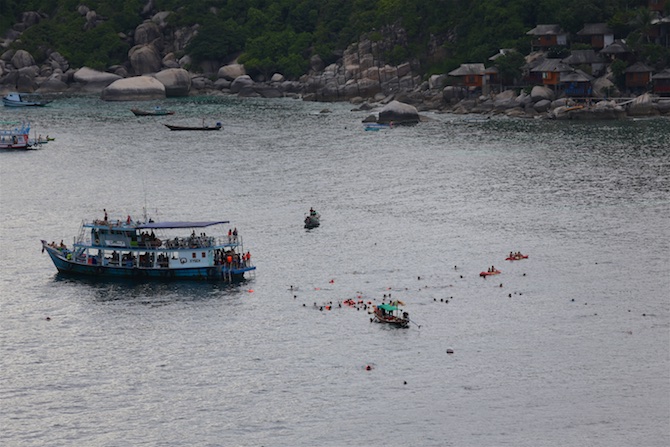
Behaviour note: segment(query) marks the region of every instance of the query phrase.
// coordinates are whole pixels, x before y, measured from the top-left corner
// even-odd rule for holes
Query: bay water
[[[62,97],[43,109],[0,109],[0,122],[31,122],[34,134],[56,138],[37,151],[0,153],[0,445],[15,446],[665,446],[670,444],[670,124],[669,118],[586,123],[494,118],[482,122],[461,116],[426,112],[418,125],[366,133],[360,121],[367,115],[350,105],[205,96],[166,100],[155,104],[103,102],[96,97]],[[148,282],[94,281],[60,276],[46,254],[41,253],[40,240],[72,242],[82,220],[102,218],[104,207],[114,219],[147,214],[155,220],[230,220],[244,238],[258,272],[237,286],[204,282]],[[405,330],[372,323],[366,309],[341,304],[346,300],[378,303],[389,296],[404,301],[413,323]],[[220,132],[170,132],[162,123],[196,125],[219,122],[225,127]],[[129,110],[157,105],[177,112],[169,117],[135,117]],[[311,206],[323,215],[321,227],[305,231],[302,221]],[[511,250],[529,255],[523,261],[504,261]],[[484,279],[478,275],[493,265],[503,273]]]

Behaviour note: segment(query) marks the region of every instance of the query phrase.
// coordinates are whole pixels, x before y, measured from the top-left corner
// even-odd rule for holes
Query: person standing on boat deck
[[[228,234],[228,242],[230,243],[232,240],[232,229],[229,229]]]
[[[106,209],[103,209],[104,213],[104,221],[107,222],[108,220],[108,215]]]
[[[233,239],[236,243],[238,234],[236,227],[235,227],[232,234],[233,235]]]

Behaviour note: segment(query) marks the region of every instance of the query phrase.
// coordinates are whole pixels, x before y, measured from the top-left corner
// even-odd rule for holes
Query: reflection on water
[[[187,302],[204,300],[237,298],[248,293],[248,281],[232,284],[220,282],[198,281],[156,281],[140,282],[119,278],[112,278],[98,279],[86,277],[75,277],[58,273],[53,278],[53,286],[63,289],[70,289],[74,295],[89,295],[96,301],[104,302],[115,301],[126,301],[130,304],[157,305],[163,305],[175,302]]]

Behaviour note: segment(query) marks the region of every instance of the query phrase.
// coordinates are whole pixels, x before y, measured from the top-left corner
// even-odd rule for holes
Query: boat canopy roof
[[[396,306],[388,304],[381,304],[377,306],[378,308],[383,309],[387,311],[393,311],[398,310],[400,309]]]
[[[136,225],[136,229],[170,229],[193,228],[202,228],[211,226],[221,224],[229,223],[229,221],[175,221],[173,222],[150,222]]]

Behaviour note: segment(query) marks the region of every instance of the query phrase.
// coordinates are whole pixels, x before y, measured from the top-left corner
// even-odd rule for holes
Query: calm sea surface
[[[102,102],[95,97],[61,98],[42,110],[0,109],[0,122],[31,121],[35,133],[57,138],[36,152],[0,152],[0,446],[515,446],[670,446],[670,120],[665,118],[619,122],[582,123],[497,119],[479,123],[454,115],[424,114],[432,120],[412,127],[365,133],[360,122],[366,113],[350,111],[351,105],[211,97],[169,100],[160,104],[177,112],[172,117],[135,117],[128,109],[156,104]],[[82,219],[101,218],[105,207],[112,217],[141,216],[144,205],[155,220],[229,219],[239,230],[259,270],[244,284],[98,282],[61,277],[40,246],[40,239],[71,242]],[[366,311],[337,305],[349,298],[380,302],[385,293],[404,301],[414,323],[407,330],[372,324]],[[221,132],[170,132],[161,123],[198,125],[224,122]],[[322,214],[322,227],[308,232],[301,224],[311,205]],[[529,254],[529,259],[513,263],[503,260],[511,250]],[[478,273],[494,264],[503,274],[483,280]],[[318,310],[332,301],[333,310]]]

